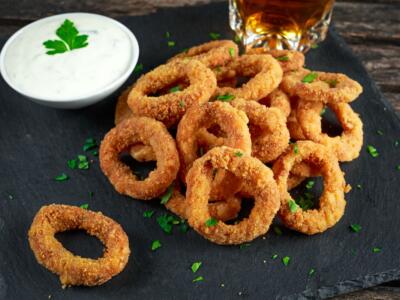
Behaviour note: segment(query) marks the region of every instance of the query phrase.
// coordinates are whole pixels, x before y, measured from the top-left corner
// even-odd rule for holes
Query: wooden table
[[[400,113],[400,0],[341,0],[336,3],[333,19],[337,29],[354,51],[361,59],[369,72],[393,106]],[[21,27],[39,18],[67,11],[87,11],[100,13],[113,17],[124,15],[137,15],[150,13],[161,7],[167,7],[200,4],[219,0],[88,0],[84,1],[62,0],[0,0],[0,35],[11,34]],[[378,287],[339,297],[336,299],[400,299],[400,281],[386,284]]]

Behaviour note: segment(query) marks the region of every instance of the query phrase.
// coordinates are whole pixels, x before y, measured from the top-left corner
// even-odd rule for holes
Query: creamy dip
[[[132,63],[133,55],[133,48],[126,28],[112,19],[98,15],[82,13],[74,13],[55,16],[38,21],[21,30],[11,42],[4,55],[4,67],[10,81],[24,94],[43,99],[62,100],[77,99],[97,92],[105,88],[126,73]],[[73,22],[80,35],[88,35],[88,44],[85,48],[76,49],[59,54],[51,55],[45,54],[49,49],[44,48],[43,41],[61,39],[56,35],[56,31],[66,19]]]

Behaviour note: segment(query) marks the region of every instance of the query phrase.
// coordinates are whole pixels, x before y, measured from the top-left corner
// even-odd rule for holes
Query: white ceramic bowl
[[[0,72],[8,85],[20,94],[37,103],[54,108],[71,109],[81,108],[93,104],[102,100],[120,88],[132,73],[137,63],[139,54],[139,48],[137,40],[133,33],[125,26],[116,20],[100,15],[88,13],[78,13],[69,13],[56,15],[38,20],[24,27],[11,36],[4,46],[0,54]],[[131,60],[123,73],[109,84],[93,92],[78,97],[68,98],[62,98],[55,99],[51,97],[41,96],[19,88],[9,75],[7,73],[5,60],[7,56],[6,54],[10,46],[15,41],[29,28],[39,23],[48,21],[50,19],[59,19],[61,23],[66,19],[72,19],[77,15],[88,15],[92,17],[106,18],[121,29],[126,35],[131,46]],[[104,70],[105,73],[108,70]]]

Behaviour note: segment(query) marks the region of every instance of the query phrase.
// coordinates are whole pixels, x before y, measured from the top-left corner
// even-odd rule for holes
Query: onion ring
[[[278,87],[282,79],[282,70],[278,62],[269,55],[242,55],[224,67],[221,68],[221,72],[217,72],[217,82],[239,77],[243,76],[246,77],[250,77],[249,81],[240,87],[218,87],[216,91],[216,95],[224,95],[229,94],[241,99],[257,101],[265,97]]]
[[[240,149],[235,149],[223,146],[212,149],[202,157],[194,162],[187,176],[187,193],[186,199],[188,202],[188,223],[200,234],[204,237],[217,244],[239,244],[250,241],[267,232],[271,223],[279,208],[279,193],[271,170],[258,160],[245,153],[240,152]],[[213,169],[222,169],[231,172],[243,181],[243,188],[254,197],[254,206],[250,213],[249,217],[234,225],[228,225],[218,220],[214,226],[208,226],[207,223],[211,217],[208,208],[208,203],[212,186],[212,177]],[[243,155],[237,156],[238,151]]]
[[[226,65],[228,62],[232,61],[233,58],[238,56],[239,50],[237,45],[233,42],[229,40],[219,40],[205,43],[191,48],[186,51],[179,54],[168,60],[173,61],[185,59],[193,59],[197,60],[201,62],[209,68],[213,68]]]
[[[281,90],[279,88],[277,89],[276,89],[272,92],[266,97],[260,100],[259,103],[268,107],[274,107],[280,109],[286,118],[290,115],[291,110],[291,106],[289,97]]]
[[[290,135],[290,137],[294,140],[305,140],[306,138],[298,121],[297,116],[297,108],[299,101],[300,100],[296,97],[291,97],[290,100],[291,107],[291,111],[287,119],[287,127],[289,131]]]
[[[100,149],[100,165],[103,172],[119,193],[139,199],[146,200],[159,196],[167,189],[176,177],[179,167],[179,158],[174,139],[170,135],[164,125],[156,120],[145,117],[133,117],[124,121],[108,132],[101,144]],[[119,154],[133,145],[138,143],[142,143],[146,145],[150,145],[155,153],[157,160],[157,168],[149,174],[148,178],[142,181],[138,181],[136,177],[132,172],[130,168],[124,164],[119,159]]]
[[[279,214],[285,226],[294,230],[310,235],[323,232],[337,223],[343,215],[346,204],[344,197],[345,181],[336,158],[325,146],[308,141],[298,141],[295,152],[293,144],[289,149],[288,152],[280,157],[273,166],[274,175],[280,192],[281,204]],[[316,167],[323,177],[324,183],[324,189],[319,202],[319,209],[314,209],[305,211],[298,206],[295,211],[291,210],[290,206],[291,196],[288,191],[288,179],[290,172],[294,165],[302,162],[306,162]]]
[[[299,97],[303,100],[328,103],[349,102],[353,101],[361,94],[363,90],[361,85],[344,74],[334,73],[316,72],[305,69],[299,69],[299,70],[288,73],[287,72],[283,78],[281,86],[283,90],[291,96],[295,95]],[[301,81],[310,73],[316,74],[316,78],[312,82],[308,83]]]
[[[305,59],[304,54],[298,51],[288,50],[272,50],[264,48],[251,48],[246,51],[246,54],[250,55],[259,54],[268,54],[272,56],[277,59],[284,73],[302,68],[304,65]]]
[[[183,182],[186,182],[185,177],[193,162],[198,158],[199,142],[196,136],[197,132],[203,128],[208,128],[217,123],[226,134],[224,141],[224,145],[240,149],[245,153],[251,153],[251,140],[249,131],[247,125],[248,120],[245,114],[224,102],[217,101],[206,103],[200,106],[194,106],[189,109],[179,123],[176,138],[181,164],[180,175]]]
[[[60,276],[61,283],[64,288],[71,285],[77,285],[94,286],[103,284],[122,271],[127,264],[130,253],[128,237],[120,225],[109,217],[105,216],[100,212],[95,212],[77,207],[73,206],[52,204],[53,205],[43,206],[36,215],[30,228],[28,233],[30,246],[38,262],[46,268]],[[95,236],[104,244],[106,248],[102,257],[97,259],[84,258],[75,255],[66,249],[54,236],[57,232],[79,229],[85,230],[89,234]]]
[[[321,124],[321,112],[324,106],[324,104],[320,102],[310,101],[300,101],[297,111],[298,120],[304,134],[308,139],[326,146],[332,150],[340,162],[350,161],[358,157],[363,143],[363,125],[361,120],[358,115],[354,112],[349,104],[345,103],[327,103],[327,105],[336,115],[343,129],[341,136],[331,137],[324,133],[322,133]]]
[[[231,105],[236,108],[245,112],[249,120],[248,126],[251,135],[252,149],[252,155],[265,163],[270,162],[278,158],[282,154],[289,144],[289,132],[286,126],[286,119],[281,111],[276,108],[268,108],[254,101],[248,101],[236,99],[230,102]]]
[[[178,61],[169,63],[158,67],[142,76],[136,83],[128,96],[128,105],[135,115],[148,117],[156,119],[162,122],[168,127],[175,125],[181,118],[189,107],[195,104],[200,104],[208,101],[216,88],[216,79],[214,73],[200,62],[195,60],[186,62]],[[154,93],[164,88],[182,80],[186,80],[190,82],[189,86],[183,90],[158,96],[150,96],[149,94]]]

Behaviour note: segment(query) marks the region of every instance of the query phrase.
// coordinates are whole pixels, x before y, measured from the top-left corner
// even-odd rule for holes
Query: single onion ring
[[[186,51],[179,54],[168,60],[173,61],[185,59],[193,59],[197,60],[201,62],[209,68],[213,68],[226,65],[229,62],[235,57],[237,57],[239,52],[238,46],[232,41],[228,40],[219,40],[205,43],[191,48]]]
[[[290,50],[271,50],[264,48],[251,48],[246,51],[246,54],[250,55],[257,54],[269,54],[277,59],[284,73],[302,68],[304,65],[305,59],[304,54],[298,51]]]
[[[336,158],[325,146],[309,141],[299,141],[295,150],[294,144],[288,149],[287,153],[283,155],[277,160],[273,166],[274,175],[280,192],[281,204],[279,214],[285,226],[294,230],[310,235],[322,232],[335,225],[343,215],[346,204],[344,197],[345,180]],[[319,208],[305,211],[298,206],[294,209],[290,207],[291,196],[288,191],[288,177],[294,165],[302,162],[305,162],[312,165],[317,168],[324,180],[324,189],[319,201]]]
[[[344,162],[351,161],[359,156],[363,142],[363,124],[357,113],[354,112],[349,104],[345,103],[327,103],[327,105],[336,115],[343,129],[342,135],[338,136],[332,137],[322,132],[321,123],[321,112],[324,106],[324,104],[320,102],[310,101],[300,101],[300,102],[297,108],[297,118],[304,134],[307,138],[313,141],[324,145],[331,149],[337,157],[339,161]]]
[[[217,123],[226,134],[224,141],[224,145],[240,149],[245,153],[251,153],[251,140],[249,130],[247,126],[248,119],[244,113],[236,109],[227,103],[216,101],[206,103],[200,106],[192,106],[183,117],[178,126],[176,138],[181,163],[180,176],[182,181],[186,182],[185,177],[193,162],[198,158],[199,142],[196,136],[199,130],[203,128],[208,128]]]
[[[44,206],[38,211],[28,232],[30,246],[38,262],[46,268],[60,276],[61,283],[64,288],[71,285],[77,285],[94,286],[103,284],[122,271],[127,264],[130,253],[128,237],[120,225],[112,219],[104,215],[100,212],[95,212],[75,206],[51,204],[53,205]],[[85,258],[75,255],[66,249],[54,236],[56,233],[76,229],[84,230],[89,234],[97,237],[105,246],[105,250],[103,256],[97,259]]]
[[[241,99],[257,101],[265,97],[278,87],[282,79],[282,70],[278,62],[271,55],[242,55],[225,66],[221,68],[221,71],[217,73],[217,82],[223,81],[228,79],[240,77],[250,77],[249,81],[240,87],[218,87],[216,91],[216,95],[224,95],[229,94]]]
[[[286,126],[286,119],[283,114],[279,109],[270,107],[270,108],[264,106],[254,101],[248,101],[236,99],[229,103],[234,107],[245,112],[249,120],[248,125],[251,137],[252,147],[252,155],[265,163],[270,162],[278,158],[288,146],[290,137],[289,132]]]
[[[188,201],[188,223],[192,227],[200,234],[207,239],[215,243],[223,245],[232,244],[239,244],[251,241],[257,237],[267,232],[274,217],[279,208],[279,193],[271,170],[260,161],[243,152],[239,149],[235,149],[223,146],[214,148],[208,152],[202,157],[195,161],[187,176],[187,186],[186,201]],[[212,186],[212,175],[214,169],[223,169],[232,173],[243,181],[243,187],[245,191],[254,197],[254,206],[250,213],[249,217],[244,219],[235,225],[228,225],[221,221],[217,221],[216,224],[209,224],[211,217],[208,208],[208,203]],[[237,154],[242,152],[242,156]]]
[[[131,91],[128,96],[128,105],[135,115],[148,117],[156,119],[162,122],[168,127],[175,125],[181,118],[189,107],[195,104],[200,104],[208,101],[215,91],[216,87],[216,79],[214,73],[199,61],[193,60],[186,62],[180,60],[160,66],[140,77]],[[149,94],[154,93],[164,88],[182,80],[189,80],[189,86],[183,90],[158,96],[149,96]]]
[[[299,70],[288,73],[287,72],[283,78],[281,86],[283,90],[291,96],[295,95],[301,98],[302,100],[313,101],[328,103],[349,102],[353,101],[361,94],[363,90],[361,85],[344,74],[336,73],[315,72],[307,69],[299,69]],[[310,83],[305,83],[301,81],[310,73],[314,73],[317,77]]]
[[[291,110],[291,106],[289,97],[281,90],[277,88],[266,97],[257,102],[268,107],[274,107],[280,109],[286,118],[290,115]]]
[[[159,196],[167,189],[176,177],[179,167],[179,158],[174,139],[170,135],[164,125],[156,120],[145,117],[131,117],[118,125],[107,133],[102,142],[100,148],[100,165],[103,172],[119,193],[139,199],[146,200]],[[138,143],[141,143],[146,145],[150,145],[155,153],[157,160],[157,168],[149,174],[148,178],[142,181],[137,180],[136,176],[132,172],[130,168],[119,160],[120,153]]]

